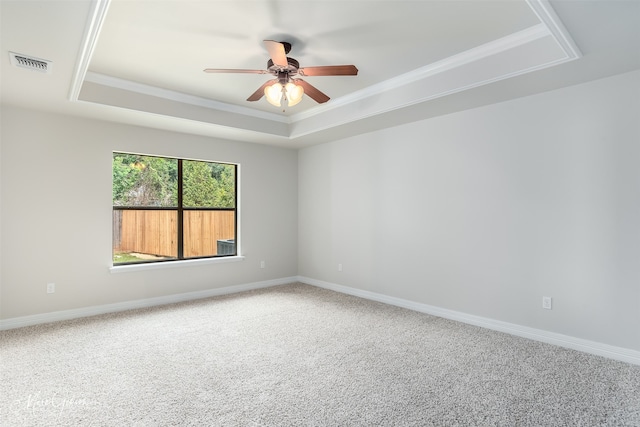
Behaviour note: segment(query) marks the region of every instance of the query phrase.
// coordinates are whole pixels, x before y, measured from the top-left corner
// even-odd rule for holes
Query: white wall
[[[32,111],[3,106],[1,138],[2,245],[0,315],[2,319],[224,287],[290,277],[297,275],[297,155],[295,151],[254,144],[214,140],[207,138]],[[117,274],[111,274],[108,269],[111,262],[111,151],[125,151],[241,163],[241,203],[242,251],[246,259],[240,262]],[[47,282],[56,282],[56,293],[46,294]],[[266,260],[266,269],[260,269],[260,260]]]
[[[640,71],[586,84],[402,126],[295,151],[76,118],[3,106],[0,145],[1,210],[0,319],[211,289],[299,275],[480,316],[640,351],[640,167]],[[111,152],[115,150],[241,163],[241,219],[244,262],[110,275],[111,243]],[[542,295],[554,297],[553,311],[541,309]],[[56,282],[56,294],[45,294],[46,282]],[[259,260],[267,260],[267,269],[259,269]]]
[[[299,152],[299,275],[311,278],[488,318],[640,351],[640,112],[640,71],[615,77],[311,147]],[[542,296],[553,296],[553,311],[541,309]]]

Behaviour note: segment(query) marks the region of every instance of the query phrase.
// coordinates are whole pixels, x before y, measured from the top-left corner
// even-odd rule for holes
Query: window
[[[236,206],[237,194],[237,165],[230,164],[114,152],[112,165],[113,183],[113,264],[145,263],[199,258],[236,256],[237,212]]]

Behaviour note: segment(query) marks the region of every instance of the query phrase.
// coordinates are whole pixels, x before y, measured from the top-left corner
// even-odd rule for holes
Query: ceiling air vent
[[[52,61],[50,61],[11,52],[10,53],[11,62],[14,66],[44,73],[50,74],[52,70]]]

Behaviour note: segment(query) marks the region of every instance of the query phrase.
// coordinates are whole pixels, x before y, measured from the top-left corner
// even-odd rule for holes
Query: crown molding
[[[255,109],[229,104],[179,92],[114,77],[98,73],[86,71],[85,81],[145,95],[152,96],[195,106],[253,117],[287,124],[291,122],[288,117]]]
[[[450,57],[409,72],[334,100],[330,104],[326,104],[292,115],[290,122],[294,123],[342,106],[360,101],[385,91],[393,90],[421,79],[427,78],[439,73],[444,72],[507,50],[518,47],[549,35],[553,38],[564,53],[566,57],[537,66],[527,68],[517,73],[510,73],[472,85],[462,87],[458,90],[443,92],[442,96],[512,77],[521,74],[538,70],[580,58],[582,54],[548,0],[525,0],[540,22],[536,25]],[[384,111],[385,112],[433,99],[435,97],[425,97],[403,105]]]
[[[546,26],[541,23],[528,28],[482,45],[395,77],[339,98],[333,99],[331,104],[320,105],[312,109],[295,114],[291,116],[291,122],[294,123],[342,106],[360,101],[383,92],[394,90],[406,85],[467,64],[498,53],[521,46],[551,34]]]
[[[112,0],[94,0],[89,21],[86,27],[83,47],[80,52],[69,95],[70,101],[78,101],[83,83],[86,81],[142,94],[161,98],[186,104],[232,113],[289,124],[290,118],[276,114],[229,104],[179,92],[169,90],[89,71],[90,62],[99,38],[102,27]]]
[[[547,0],[525,0],[540,22],[531,27],[450,57],[334,100],[329,104],[324,104],[313,109],[301,112],[291,116],[293,128],[290,135],[292,139],[301,137],[359,120],[382,114],[495,82],[578,59],[583,56],[559,18]],[[560,52],[561,56],[513,71],[499,72],[493,76],[439,91],[423,96],[412,96],[394,104],[381,105],[377,110],[367,112],[360,109],[353,109],[354,114],[343,114],[328,123],[319,126],[296,129],[295,125],[340,108],[360,104],[368,98],[399,90],[417,82],[426,81],[443,72],[466,67],[470,70],[474,68],[472,63],[504,53],[516,48],[523,48],[527,45],[547,39],[553,40]],[[424,93],[418,90],[414,93]]]
[[[573,60],[582,57],[582,54],[562,22],[551,6],[548,0],[525,0],[529,6],[541,22],[545,25],[556,41],[561,49],[566,53],[566,60]]]
[[[75,68],[69,94],[70,101],[77,101],[84,81],[86,76],[90,61],[96,46],[111,0],[96,0],[92,2],[92,10],[89,21],[85,29],[84,44],[80,52],[78,61]]]
[[[154,97],[176,103],[200,108],[199,117],[180,116],[184,119],[201,120],[207,110],[235,115],[229,127],[260,132],[266,122],[285,126],[289,130],[279,136],[292,140],[369,117],[382,114],[530,72],[580,58],[581,53],[557,15],[547,0],[524,0],[540,22],[536,25],[365,88],[287,117],[279,114],[213,100],[88,71],[89,64],[110,4],[110,0],[94,0],[85,36],[85,40],[76,69],[70,95],[71,101],[78,101],[83,82],[88,82],[126,91],[133,96]],[[367,102],[374,98],[379,100],[375,103]],[[101,99],[95,98],[92,102],[100,103]]]

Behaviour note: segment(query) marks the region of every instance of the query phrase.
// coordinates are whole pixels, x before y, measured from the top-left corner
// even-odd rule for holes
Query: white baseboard
[[[264,288],[297,282],[297,277],[287,277],[278,279],[230,286],[226,287],[157,297],[88,307],[33,315],[0,320],[0,330],[5,330],[40,324],[110,313],[162,305],[217,296]]]
[[[424,313],[518,336],[633,364],[640,365],[640,352],[633,350],[519,325],[464,313],[364,290],[322,281],[302,276],[290,277],[212,289],[123,302],[33,315],[0,320],[0,330],[5,330],[40,324],[110,313],[162,305],[223,295],[299,282],[335,291]]]
[[[303,283],[339,292],[420,312],[469,324],[526,338],[617,360],[633,364],[640,365],[640,351],[633,350],[551,332],[464,313],[381,294],[317,280],[299,275],[297,281]]]

